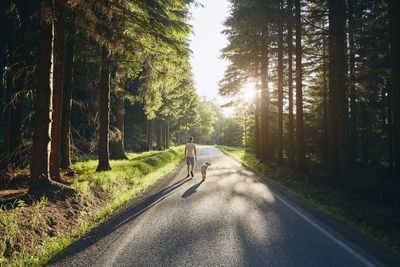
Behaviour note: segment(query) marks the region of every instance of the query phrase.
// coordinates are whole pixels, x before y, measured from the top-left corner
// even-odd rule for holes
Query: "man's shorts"
[[[194,166],[194,165],[195,160],[194,157],[186,157],[186,159],[187,165],[191,165]]]

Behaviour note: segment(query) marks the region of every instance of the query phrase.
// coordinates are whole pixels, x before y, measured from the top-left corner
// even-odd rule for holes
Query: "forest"
[[[147,1],[142,3],[134,1],[60,1],[1,1],[1,50],[2,89],[1,106],[2,112],[1,169],[30,168],[30,186],[39,189],[50,180],[60,181],[60,170],[68,170],[72,162],[90,155],[98,155],[98,171],[110,170],[109,159],[126,159],[125,150],[140,151],[169,148],[170,144],[184,143],[190,133],[199,137],[201,142],[209,141],[215,118],[219,108],[209,101],[200,98],[195,91],[189,61],[188,36],[191,28],[187,23],[189,1]]]
[[[344,186],[359,169],[381,170],[382,174],[398,175],[400,171],[399,84],[399,20],[395,14],[400,7],[399,1],[360,1],[356,0],[340,1],[302,1],[298,0],[276,1],[255,1],[231,1],[232,6],[231,13],[225,24],[229,44],[223,51],[223,56],[231,62],[220,84],[220,94],[232,98],[232,104],[238,103],[243,95],[243,88],[253,87],[256,92],[254,103],[247,107],[250,125],[247,132],[248,146],[260,160],[284,162],[298,170],[306,170],[310,161],[324,164],[333,184]]]
[[[377,225],[386,227],[385,235],[398,229],[398,214],[390,215],[400,207],[400,17],[400,0],[229,0],[230,10],[222,31],[229,41],[220,56],[230,63],[218,85],[219,94],[226,99],[225,105],[199,95],[190,64],[190,6],[202,6],[201,1],[187,0],[91,0],[1,0],[0,5],[0,130],[0,233],[6,233],[12,213],[22,217],[21,208],[40,206],[42,202],[67,203],[76,201],[80,215],[73,219],[77,225],[82,218],[98,224],[101,216],[110,214],[131,197],[116,187],[134,187],[137,182],[128,177],[118,181],[114,176],[128,174],[134,166],[138,170],[135,177],[146,177],[154,170],[179,163],[183,157],[182,145],[193,135],[197,144],[226,146],[226,150],[241,149],[261,167],[288,170],[303,183],[336,191],[366,208],[354,220],[365,220],[366,210],[375,207],[383,214]],[[32,264],[28,256],[35,248],[34,241],[26,251],[18,247],[24,242],[11,234],[0,238],[0,263],[17,260],[22,250],[25,264]],[[66,242],[34,263],[41,265],[70,243]],[[398,232],[385,245],[393,251],[400,251]],[[109,208],[102,200],[102,194],[116,201]],[[100,207],[92,215],[86,208],[94,203]],[[21,233],[33,230],[21,222]],[[224,108],[232,108],[233,114],[226,116]],[[298,185],[296,178],[290,178],[294,188]]]
[[[397,13],[400,8],[400,1],[394,0],[288,0],[264,1],[258,0],[240,1],[231,0],[230,14],[226,20],[224,33],[228,39],[228,44],[222,51],[222,56],[230,62],[219,84],[219,94],[231,98],[229,105],[239,106],[236,117],[241,119],[241,125],[245,122],[243,144],[246,152],[231,148],[222,148],[226,153],[234,155],[246,165],[272,179],[287,190],[317,206],[321,210],[354,227],[352,231],[360,231],[372,238],[381,246],[393,251],[399,251],[399,241],[400,173],[400,53],[400,20]],[[244,102],[249,90],[253,90],[252,101]]]

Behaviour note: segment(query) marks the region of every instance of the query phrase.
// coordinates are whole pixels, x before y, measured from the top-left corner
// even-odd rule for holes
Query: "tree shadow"
[[[56,266],[77,253],[77,252],[82,251],[90,247],[100,240],[106,237],[146,211],[173,193],[178,188],[190,180],[192,178],[183,178],[175,183],[153,195],[146,198],[135,205],[128,208],[119,213],[116,214],[104,223],[97,227],[93,229],[86,235],[82,238],[77,241],[48,263],[47,266]]]
[[[202,180],[198,182],[189,188],[183,193],[181,197],[183,198],[187,198],[188,197],[194,193],[198,192],[197,191],[197,190],[204,181],[205,180]]]
[[[75,199],[76,190],[67,185],[69,184],[52,181],[50,181],[33,190],[28,187],[20,187],[20,188],[0,190],[0,210],[6,211],[14,209],[20,207],[20,203],[23,203],[23,206],[29,207],[43,200],[44,199],[50,203],[63,202],[69,199],[74,203],[78,203],[76,197]]]

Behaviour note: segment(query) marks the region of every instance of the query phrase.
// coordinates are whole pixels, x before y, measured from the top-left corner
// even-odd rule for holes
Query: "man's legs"
[[[185,177],[189,177],[190,169],[189,170],[190,162],[189,157],[186,157],[187,169],[187,176]]]
[[[193,173],[194,165],[194,158],[192,157],[187,157],[187,165],[188,177],[189,175],[189,170],[191,175],[193,177],[194,177]],[[190,164],[191,168],[189,168],[189,166]]]
[[[193,170],[194,170],[194,166],[195,162],[194,163],[194,158],[190,157],[187,157],[186,162],[187,160],[187,176],[188,178],[190,174],[193,178],[194,177]]]

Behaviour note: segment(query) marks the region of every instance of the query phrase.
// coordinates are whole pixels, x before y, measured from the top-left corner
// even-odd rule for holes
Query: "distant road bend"
[[[280,193],[274,191],[266,185],[259,182],[255,174],[242,167],[240,163],[225,155],[213,147],[203,147],[199,150],[199,165],[206,160],[212,163],[208,172],[208,177],[205,182],[201,182],[199,170],[196,170],[194,179],[183,179],[186,175],[186,166],[182,168],[164,191],[138,205],[133,205],[125,210],[72,246],[52,262],[49,266],[353,266],[385,266],[378,261],[325,226]]]

